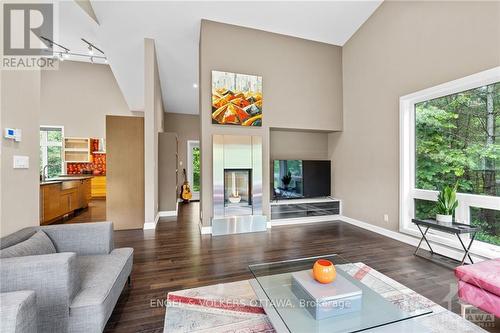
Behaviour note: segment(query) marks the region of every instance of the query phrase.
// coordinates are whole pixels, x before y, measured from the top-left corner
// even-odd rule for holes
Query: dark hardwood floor
[[[165,309],[151,306],[151,300],[165,298],[169,291],[252,278],[247,268],[248,264],[326,254],[337,253],[353,262],[363,262],[439,304],[448,307],[446,300],[450,291],[456,284],[452,270],[424,259],[413,256],[413,247],[342,222],[331,222],[278,227],[273,227],[270,232],[212,237],[208,235],[200,235],[198,224],[199,203],[180,206],[178,219],[162,220],[155,231],[132,230],[115,232],[115,247],[133,247],[135,251],[131,287],[126,287],[106,327],[106,332],[162,332]],[[459,309],[455,299],[453,303],[453,310],[458,313]]]
[[[77,211],[50,224],[63,224],[78,223],[97,222],[106,221],[106,199],[91,199],[88,207]]]

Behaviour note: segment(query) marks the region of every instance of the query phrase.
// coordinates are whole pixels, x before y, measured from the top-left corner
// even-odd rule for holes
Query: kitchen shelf
[[[90,151],[90,139],[86,138],[66,137],[64,140],[64,159],[66,163],[87,163],[91,162]]]

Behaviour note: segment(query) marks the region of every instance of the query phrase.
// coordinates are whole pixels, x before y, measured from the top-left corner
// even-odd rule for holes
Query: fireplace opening
[[[224,169],[224,204],[225,216],[231,216],[252,215],[252,195],[251,191],[252,187],[251,169]]]

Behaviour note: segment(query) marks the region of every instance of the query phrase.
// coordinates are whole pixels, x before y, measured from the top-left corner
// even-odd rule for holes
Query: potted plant
[[[290,171],[288,171],[286,175],[283,176],[281,180],[284,186],[284,189],[287,190],[288,190],[288,187],[292,179],[292,176]]]
[[[446,186],[442,189],[438,195],[436,210],[437,214],[436,215],[436,221],[446,223],[453,223],[453,216],[454,212],[458,205],[458,201],[456,197],[457,188],[459,187],[457,182],[454,187]]]

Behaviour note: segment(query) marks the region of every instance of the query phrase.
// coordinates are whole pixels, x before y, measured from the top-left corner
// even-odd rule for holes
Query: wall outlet
[[[388,214],[384,214],[383,218],[384,220],[384,222],[389,222],[389,215]]]

